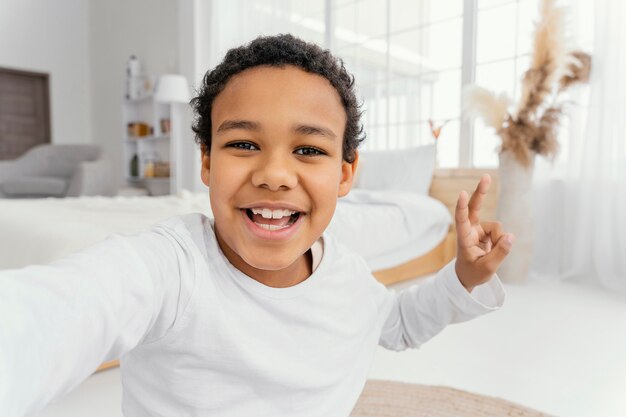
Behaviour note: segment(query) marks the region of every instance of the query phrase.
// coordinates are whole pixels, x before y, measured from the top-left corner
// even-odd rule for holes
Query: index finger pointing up
[[[491,181],[491,177],[487,174],[483,174],[476,188],[469,201],[469,218],[470,222],[474,225],[480,223],[479,214],[480,210],[482,206],[482,202],[489,189]]]

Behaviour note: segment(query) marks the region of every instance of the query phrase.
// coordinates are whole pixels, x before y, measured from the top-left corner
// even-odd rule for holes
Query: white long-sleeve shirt
[[[399,293],[388,290],[373,277],[363,259],[325,233],[323,237],[324,254],[318,266],[308,279],[289,288],[274,288],[263,285],[234,268],[223,255],[217,243],[210,219],[198,213],[169,219],[149,231],[133,236],[114,236],[82,252],[48,265],[0,272],[0,416],[21,417],[43,408],[46,404],[77,386],[103,362],[120,357],[123,388],[123,412],[126,417],[171,416],[347,416],[359,397],[377,344],[396,350],[419,346],[451,323],[464,321],[498,308],[504,301],[504,292],[497,276],[469,293],[461,286],[451,262],[435,277]]]

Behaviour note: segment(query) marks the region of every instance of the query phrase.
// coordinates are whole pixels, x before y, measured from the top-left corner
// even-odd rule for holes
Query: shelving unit
[[[128,185],[147,188],[151,195],[158,195],[169,194],[174,190],[173,183],[171,157],[174,153],[172,146],[171,133],[172,129],[171,122],[171,104],[156,102],[152,94],[138,99],[125,99],[122,106],[123,122],[125,133],[123,139],[123,154],[124,176]],[[149,127],[142,132],[140,136],[134,135],[127,126],[134,123],[140,123]],[[163,124],[164,119],[169,121],[169,129]],[[133,161],[136,155],[136,162]]]

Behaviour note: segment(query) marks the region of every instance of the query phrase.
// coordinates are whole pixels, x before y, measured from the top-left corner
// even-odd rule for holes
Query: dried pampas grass
[[[538,123],[538,133],[531,144],[530,148],[536,153],[540,155],[555,157],[559,150],[558,137],[559,120],[562,114],[562,107],[555,106],[547,109],[542,115]]]
[[[565,30],[564,9],[556,6],[556,0],[544,0],[541,5],[541,18],[536,24],[531,66],[524,76],[522,83],[522,91],[517,113],[520,117],[534,112],[537,108],[552,92],[553,84],[559,76],[559,70],[563,68],[566,60],[565,39],[564,34]]]
[[[496,130],[500,128],[508,116],[508,108],[510,105],[510,100],[504,92],[498,95],[489,90],[479,86],[472,85],[464,89],[462,99],[463,107],[462,112],[470,116],[482,116],[488,126],[492,127]]]
[[[542,0],[540,11],[540,18],[535,27],[534,46],[531,65],[524,75],[522,81],[521,97],[515,111],[510,111],[511,103],[505,94],[498,95],[484,88],[473,85],[465,87],[463,93],[463,113],[465,117],[481,116],[488,126],[493,127],[502,140],[500,152],[511,151],[520,165],[529,166],[535,154],[553,158],[558,152],[558,130],[563,110],[558,102],[559,94],[576,84],[588,82],[591,68],[591,56],[583,51],[566,52],[564,30],[564,9],[556,5],[556,0]]]
[[[574,51],[569,56],[569,62],[567,65],[565,74],[562,77],[559,82],[559,91],[562,91],[575,84],[580,83],[586,83],[589,81],[591,69],[591,56],[588,54],[581,51]]]

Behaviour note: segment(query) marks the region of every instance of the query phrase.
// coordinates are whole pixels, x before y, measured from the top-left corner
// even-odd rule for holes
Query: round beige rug
[[[485,396],[447,387],[421,385],[390,381],[369,380],[366,385],[350,417],[514,417],[553,417],[547,414],[498,398]]]

